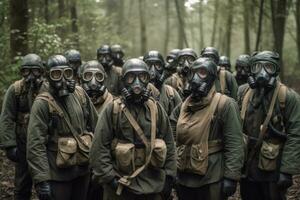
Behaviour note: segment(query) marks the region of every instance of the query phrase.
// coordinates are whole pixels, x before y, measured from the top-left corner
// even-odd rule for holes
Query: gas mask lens
[[[104,74],[102,72],[98,71],[87,71],[83,73],[83,80],[88,82],[88,81],[92,80],[93,77],[95,77],[96,81],[101,82],[105,81],[104,80]]]
[[[267,62],[260,62],[258,63],[254,63],[251,67],[251,73],[256,74],[260,72],[263,67],[264,69],[268,74],[273,75],[276,71],[276,67],[273,63]]]
[[[138,73],[127,73],[125,76],[125,82],[128,84],[132,84],[137,77],[141,82],[145,84],[149,82],[149,74],[145,72],[140,72]]]
[[[186,61],[190,64],[194,62],[195,60],[196,59],[192,56],[184,55],[186,56],[181,56],[179,59],[179,64],[182,64]]]
[[[26,76],[28,76],[31,72],[34,76],[38,77],[41,76],[41,72],[42,73],[40,68],[38,67],[29,67],[31,68],[27,67],[23,67],[21,70],[21,75],[25,77]]]
[[[175,59],[171,57],[167,57],[166,61],[168,62],[166,63],[172,63],[174,60]]]
[[[50,76],[51,80],[56,81],[62,80],[63,75],[66,80],[71,80],[73,77],[73,70],[70,68],[67,68],[63,69],[54,69],[50,70]]]
[[[197,74],[200,79],[206,79],[208,75],[207,69],[205,68],[200,68],[196,69],[190,72],[188,76],[188,80],[191,81],[194,77],[196,74]]]

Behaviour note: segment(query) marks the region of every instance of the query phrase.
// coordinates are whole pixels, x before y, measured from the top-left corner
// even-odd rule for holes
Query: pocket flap
[[[77,143],[75,139],[70,137],[63,137],[58,139],[58,147],[59,151],[65,153],[69,154],[73,154],[77,152]]]
[[[194,159],[202,161],[206,159],[208,156],[208,146],[204,144],[199,144],[195,145],[192,145],[191,152],[191,158]]]
[[[273,144],[269,142],[263,141],[263,143],[261,149],[261,155],[269,159],[273,159],[277,158],[278,154],[279,156],[280,148],[280,144]]]

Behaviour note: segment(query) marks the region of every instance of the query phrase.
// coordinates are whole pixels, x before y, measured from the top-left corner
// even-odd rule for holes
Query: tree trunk
[[[233,22],[233,7],[234,5],[233,0],[228,0],[227,10],[228,10],[227,28],[226,33],[226,54],[229,58],[231,54],[231,38]]]
[[[28,12],[28,1],[26,0],[10,0],[10,54],[12,62],[14,62],[14,57],[23,55],[22,56],[28,53],[28,39],[27,35],[29,19]]]
[[[243,15],[244,21],[244,37],[245,49],[245,53],[250,54],[251,49],[250,44],[250,34],[249,30],[250,32],[249,25],[249,10],[248,12],[249,6],[249,0],[244,0],[243,7],[244,5],[243,13],[244,11]]]
[[[45,0],[44,3],[45,3],[44,6],[44,15],[45,23],[48,24],[49,24],[49,0]]]
[[[169,0],[165,0],[165,4],[166,20],[166,29],[165,34],[164,49],[164,53],[166,56],[168,49],[169,40],[170,34],[170,8],[169,10],[170,5]]]
[[[185,32],[185,22],[184,18],[185,14],[184,1],[182,0],[175,0],[175,2],[177,14],[179,24],[178,29],[178,48],[182,49],[185,43],[186,47],[190,46],[188,44],[187,38]]]
[[[264,8],[264,0],[261,0],[259,15],[259,20],[257,33],[256,42],[255,51],[258,51],[259,47],[260,40],[262,29],[263,14]]]
[[[124,14],[124,0],[122,0],[119,2],[118,9],[119,10],[118,17],[118,28],[117,33],[118,31],[118,35],[122,35],[123,34],[123,30]]]
[[[76,49],[79,49],[79,44],[78,27],[78,21],[77,12],[77,8],[76,4],[77,4],[76,0],[72,0],[70,8],[71,24],[71,29],[73,36],[74,46],[75,44]]]
[[[203,23],[203,9],[202,0],[199,3],[199,24],[200,38],[200,42],[199,46],[200,45],[199,49],[205,48],[204,47],[204,38]]]
[[[211,42],[211,46],[214,46],[215,45],[216,31],[218,21],[219,9],[219,5],[218,0],[215,0],[214,11],[214,17],[213,26],[212,35]]]
[[[146,53],[147,49],[147,37],[145,16],[146,13],[144,12],[146,11],[145,6],[145,0],[139,0],[139,6],[140,22],[140,34],[141,36],[140,40],[141,44],[140,53],[141,55],[145,55],[143,54]]]
[[[300,0],[298,0],[296,4],[296,10],[295,15],[296,21],[297,37],[297,41],[298,57],[298,66],[300,66]]]
[[[273,26],[274,42],[274,48],[279,54],[281,58],[280,60],[281,68],[280,74],[281,80],[284,80],[284,68],[282,60],[282,54],[284,38],[285,28],[286,17],[288,13],[287,8],[287,0],[278,0],[276,6],[274,0],[271,0],[272,22]]]
[[[60,18],[65,16],[65,5],[64,0],[58,0],[58,17]]]

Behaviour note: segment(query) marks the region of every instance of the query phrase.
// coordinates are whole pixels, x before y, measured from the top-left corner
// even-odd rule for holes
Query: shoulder
[[[121,67],[113,66],[112,68],[114,72],[118,74],[120,77],[122,74],[122,68]]]
[[[241,96],[245,94],[245,92],[247,92],[249,88],[249,87],[248,83],[246,83],[238,87],[238,96]]]

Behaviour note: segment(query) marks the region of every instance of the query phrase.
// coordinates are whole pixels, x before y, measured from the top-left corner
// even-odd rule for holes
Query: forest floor
[[[13,200],[14,180],[14,164],[7,159],[6,159],[5,155],[3,151],[0,151],[0,199],[3,200]],[[300,200],[300,175],[294,177],[294,182],[293,186],[289,189],[287,197],[288,200]],[[239,192],[235,192],[237,193],[229,200],[240,200],[240,197]],[[33,194],[33,200],[37,200],[36,196],[37,195]]]

